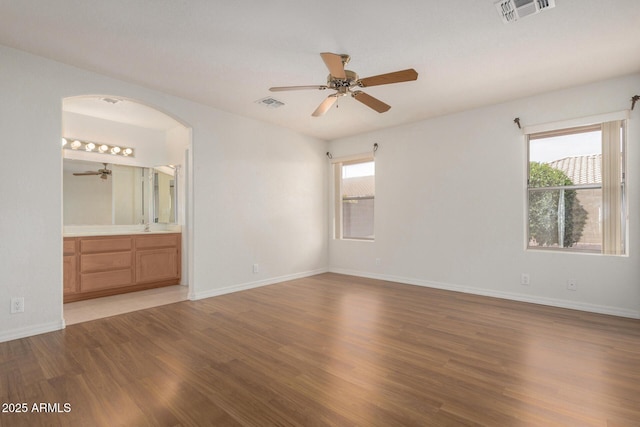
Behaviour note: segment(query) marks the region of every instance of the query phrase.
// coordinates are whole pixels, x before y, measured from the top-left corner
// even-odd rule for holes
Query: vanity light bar
[[[91,142],[89,141],[73,140],[66,138],[62,138],[62,145],[63,149],[67,149],[77,151],[96,152],[94,153],[117,155],[127,157],[134,157],[134,149],[129,147],[111,145]]]

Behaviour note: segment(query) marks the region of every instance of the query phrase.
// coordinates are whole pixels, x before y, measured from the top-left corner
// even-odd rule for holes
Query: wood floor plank
[[[640,426],[640,321],[329,273],[202,300],[181,302],[74,325],[64,330],[0,344],[0,403],[27,403],[28,413],[0,413],[0,426],[415,426]],[[55,412],[31,411],[41,403]],[[57,411],[68,403],[71,412]]]

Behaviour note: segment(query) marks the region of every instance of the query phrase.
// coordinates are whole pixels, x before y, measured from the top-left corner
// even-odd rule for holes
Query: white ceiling
[[[1,0],[0,5],[0,43],[15,48],[206,104],[220,109],[272,123],[327,140],[388,127],[561,88],[640,71],[640,0],[556,0],[556,7],[510,24],[503,24],[491,0],[398,0],[394,1],[240,0],[231,2],[199,0],[56,0]],[[366,92],[393,106],[382,115],[349,98],[344,98],[323,117],[313,118],[311,114],[327,95],[327,91],[268,92],[269,86],[324,85],[328,73],[319,52],[347,53],[352,56],[348,67],[363,77],[409,68],[418,70],[418,81],[366,88]],[[254,102],[270,95],[287,104],[279,109],[267,108]]]
[[[154,130],[165,131],[183,125],[165,113],[136,101],[121,97],[108,97],[96,95],[88,95],[65,98],[63,105],[63,111],[69,112],[137,126]]]

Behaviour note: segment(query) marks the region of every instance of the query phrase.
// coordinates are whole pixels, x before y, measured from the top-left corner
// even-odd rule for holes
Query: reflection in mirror
[[[176,195],[176,179],[177,181],[176,167],[167,166],[153,168],[153,185],[154,191],[153,195],[154,217],[154,223],[171,224],[176,223],[177,216]]]
[[[63,162],[63,207],[64,225],[126,225],[147,224],[152,220],[157,223],[176,223],[176,168],[162,167],[152,169],[132,166],[99,163],[65,158]],[[150,208],[155,208],[153,213]]]

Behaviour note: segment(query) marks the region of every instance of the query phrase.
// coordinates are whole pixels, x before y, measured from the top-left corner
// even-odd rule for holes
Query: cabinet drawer
[[[132,237],[121,237],[119,238],[106,238],[84,239],[80,240],[80,252],[85,253],[105,252],[126,251],[130,251],[132,248]]]
[[[179,246],[179,242],[180,234],[157,234],[159,235],[136,236],[136,245],[135,243],[137,249],[146,249],[166,247],[175,247]]]
[[[116,252],[112,253],[90,254],[82,254],[80,257],[80,271],[83,273],[88,272],[108,270],[130,269],[132,266],[132,256],[131,252]]]
[[[95,273],[81,274],[81,279],[80,288],[82,292],[86,292],[114,288],[131,285],[133,284],[133,273],[131,269],[125,269],[127,270],[109,271]]]
[[[74,255],[76,251],[76,239],[64,239],[63,242],[63,253],[65,256],[68,255]]]

